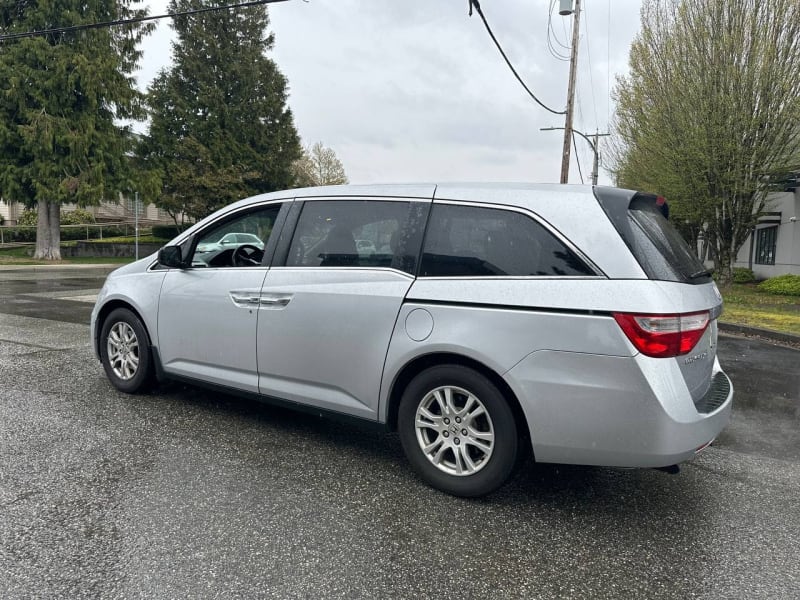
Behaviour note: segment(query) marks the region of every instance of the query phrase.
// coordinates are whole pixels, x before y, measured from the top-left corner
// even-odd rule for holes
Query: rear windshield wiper
[[[689,275],[689,279],[692,280],[702,277],[706,276],[710,276],[714,273],[714,269],[706,269],[699,271]]]

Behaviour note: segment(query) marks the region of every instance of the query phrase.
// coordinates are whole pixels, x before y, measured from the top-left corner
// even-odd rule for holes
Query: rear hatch
[[[653,195],[595,187],[595,196],[649,279],[655,282],[663,282],[664,294],[675,295],[675,314],[646,315],[614,315],[633,343],[645,354],[676,360],[694,401],[701,401],[711,385],[716,356],[718,331],[717,320],[722,310],[722,299],[710,272],[668,219],[668,207],[664,199]],[[687,312],[686,306],[694,307]]]

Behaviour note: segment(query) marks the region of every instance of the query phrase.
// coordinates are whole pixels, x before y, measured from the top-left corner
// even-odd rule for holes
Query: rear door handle
[[[281,309],[287,306],[291,300],[293,296],[292,294],[276,294],[262,293],[260,297],[260,307],[268,309]]]

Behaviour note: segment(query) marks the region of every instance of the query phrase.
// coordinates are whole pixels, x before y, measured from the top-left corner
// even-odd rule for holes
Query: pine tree
[[[162,196],[157,204],[174,214],[183,212],[194,218],[201,218],[227,203],[248,195],[288,188],[293,184],[292,163],[301,156],[301,148],[291,112],[287,107],[287,82],[276,65],[266,54],[274,46],[274,36],[266,31],[270,21],[265,5],[242,9],[217,11],[175,18],[173,25],[178,39],[173,45],[173,65],[159,74],[150,87],[148,97],[152,119],[149,133],[142,146],[142,156],[152,169],[160,171],[163,182]],[[168,9],[174,13],[213,5],[216,0],[172,0]]]
[[[153,25],[133,24],[124,26],[83,30],[0,42],[0,165],[0,195],[7,201],[19,201],[30,207],[38,204],[36,258],[60,260],[60,204],[67,202],[88,205],[113,197],[117,191],[130,188],[127,154],[134,147],[130,130],[118,124],[117,119],[134,119],[143,117],[141,98],[132,75],[140,55],[138,44]],[[138,0],[1,0],[0,5],[0,35],[144,16],[147,11],[135,8]]]

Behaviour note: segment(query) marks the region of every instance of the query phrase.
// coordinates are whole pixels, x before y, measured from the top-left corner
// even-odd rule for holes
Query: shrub
[[[152,237],[165,240],[170,240],[176,236],[180,233],[180,229],[174,225],[154,225],[152,228]]]
[[[760,290],[769,293],[774,294],[796,296],[800,296],[800,275],[785,274],[768,279],[757,286]]]
[[[60,221],[62,225],[94,224],[95,220],[94,216],[86,210],[78,208],[70,211],[62,211]],[[18,226],[37,226],[38,220],[38,212],[34,209],[25,209],[19,217],[18,222]]]
[[[733,283],[753,283],[756,279],[755,275],[751,269],[745,268],[733,268]]]
[[[25,209],[19,216],[17,222],[17,226],[28,226],[33,227],[37,226],[38,218],[38,214],[36,210],[32,209]]]
[[[95,217],[89,212],[83,209],[78,208],[70,211],[63,211],[61,214],[61,225],[95,224]]]
[[[5,231],[3,235],[5,242],[34,242],[36,239],[36,227],[12,227]]]

